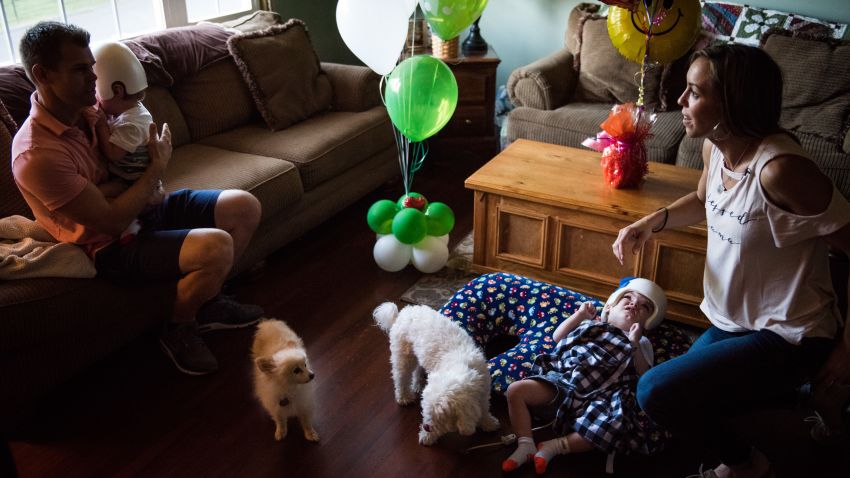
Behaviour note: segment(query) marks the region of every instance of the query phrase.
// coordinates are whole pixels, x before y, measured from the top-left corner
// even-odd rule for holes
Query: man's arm
[[[151,160],[149,167],[137,181],[112,201],[108,201],[102,192],[92,183],[87,184],[83,191],[57,211],[78,223],[83,224],[99,232],[115,236],[120,235],[135,218],[147,203],[160,181],[171,155],[171,133],[166,123],[163,128],[162,136],[158,135],[156,125],[152,122],[148,147]]]

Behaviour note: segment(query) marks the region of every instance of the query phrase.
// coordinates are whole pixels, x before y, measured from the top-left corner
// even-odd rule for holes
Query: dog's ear
[[[276,365],[272,358],[267,357],[262,357],[255,359],[255,365],[257,369],[264,373],[271,374],[275,373]]]

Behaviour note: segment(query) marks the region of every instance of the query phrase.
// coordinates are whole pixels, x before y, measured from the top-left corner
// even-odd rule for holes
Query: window
[[[0,13],[2,20],[0,27],[0,65],[18,62],[18,44],[25,30],[39,21],[52,20],[75,24],[91,32],[93,47],[108,41],[113,41],[167,28],[185,25],[203,20],[222,20],[238,16],[260,7],[261,0],[0,0]]]

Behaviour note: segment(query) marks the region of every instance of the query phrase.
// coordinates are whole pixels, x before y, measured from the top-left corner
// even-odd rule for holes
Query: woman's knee
[[[637,387],[636,396],[639,405],[648,415],[654,419],[666,408],[666,400],[674,393],[667,377],[656,368],[651,368],[639,378]]]

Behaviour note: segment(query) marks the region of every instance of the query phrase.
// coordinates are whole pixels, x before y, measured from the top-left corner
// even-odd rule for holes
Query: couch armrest
[[[507,90],[512,103],[516,106],[524,106],[544,110],[552,110],[564,105],[572,97],[578,77],[578,72],[573,69],[573,55],[565,47],[558,51],[523,67],[518,68],[511,73],[507,83]]]
[[[328,77],[330,81],[333,93],[332,110],[337,111],[350,111],[355,112],[364,111],[382,103],[379,86],[380,76],[367,67],[334,63],[322,62],[321,67]]]

